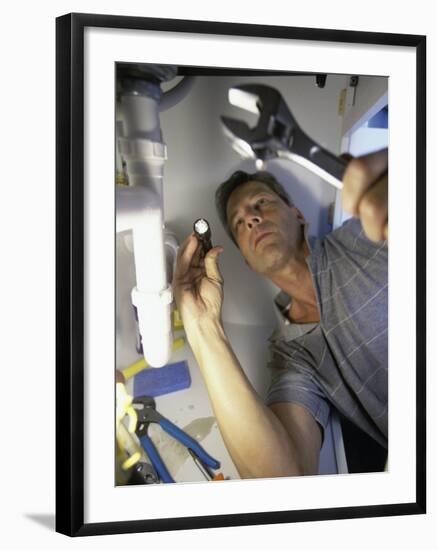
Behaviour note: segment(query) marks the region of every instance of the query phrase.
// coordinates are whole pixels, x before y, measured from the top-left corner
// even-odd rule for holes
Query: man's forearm
[[[299,458],[298,451],[289,435],[277,417],[261,400],[251,385],[239,363],[220,324],[211,322],[191,326],[187,332],[192,349],[200,367],[224,441],[241,477],[248,478],[300,475],[304,473],[304,469]]]

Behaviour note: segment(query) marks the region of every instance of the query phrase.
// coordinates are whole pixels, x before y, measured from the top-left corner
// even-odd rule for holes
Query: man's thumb
[[[223,247],[214,247],[209,251],[205,257],[205,269],[207,277],[219,283],[223,283],[223,279],[219,270],[218,263],[218,257],[223,251]]]

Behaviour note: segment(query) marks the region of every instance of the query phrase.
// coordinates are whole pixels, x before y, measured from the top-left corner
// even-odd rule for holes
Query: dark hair
[[[227,204],[231,194],[240,186],[250,181],[255,181],[263,183],[282,199],[288,206],[292,206],[293,202],[283,187],[270,172],[262,171],[256,172],[251,174],[240,170],[233,173],[227,180],[220,184],[215,193],[215,201],[217,212],[225,230],[232,240],[236,244],[232,231],[228,224],[227,213]]]

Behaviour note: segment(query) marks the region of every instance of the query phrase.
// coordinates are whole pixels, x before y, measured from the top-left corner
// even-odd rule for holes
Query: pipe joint
[[[153,161],[159,161],[164,162],[167,158],[167,146],[162,142],[152,141],[147,139],[135,138],[128,138],[120,137],[118,140],[120,154],[124,157],[126,161],[141,161],[146,162],[150,160]]]
[[[167,306],[171,304],[173,300],[173,292],[171,286],[169,286],[158,292],[145,292],[138,289],[138,287],[134,287],[131,294],[132,300],[133,305],[138,309],[142,308],[149,309],[155,308],[161,306]]]

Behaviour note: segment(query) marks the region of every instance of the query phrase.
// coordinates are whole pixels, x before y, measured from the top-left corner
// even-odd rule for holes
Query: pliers
[[[182,430],[156,411],[155,399],[144,396],[135,398],[132,404],[137,412],[138,420],[136,433],[141,443],[160,479],[165,483],[174,483],[174,481],[151,439],[148,435],[148,427],[150,423],[155,423],[159,424],[161,428],[194,453],[202,463],[213,469],[219,469],[220,463],[209,455],[197,442]]]
[[[343,187],[342,180],[347,162],[323,148],[303,132],[278,90],[270,86],[259,84],[250,84],[233,87],[229,91],[229,100],[231,104],[260,116],[255,127],[251,128],[244,121],[222,116],[221,120],[226,134],[230,139],[235,150],[245,158],[254,158],[261,163],[276,157],[289,159],[306,167],[339,189]]]

